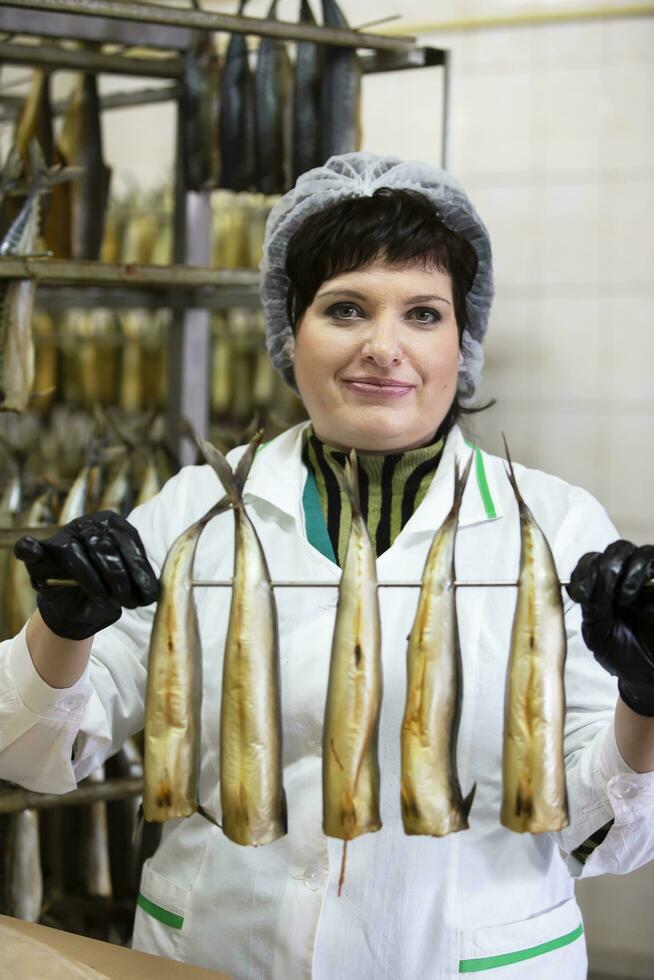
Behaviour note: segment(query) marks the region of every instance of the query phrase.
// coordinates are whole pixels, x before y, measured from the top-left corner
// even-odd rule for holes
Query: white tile
[[[533,80],[533,111],[538,122],[534,129],[534,152],[540,169],[551,170],[578,171],[581,176],[588,175],[588,170],[597,170],[602,163],[603,130],[601,112],[602,77],[599,67],[588,67],[552,68],[543,69]]]
[[[598,116],[601,126],[602,166],[606,168],[654,168],[654,130],[650,122],[654,116],[654,58],[650,64],[604,64],[601,70],[601,90]]]
[[[601,274],[603,283],[624,286],[632,284],[652,284],[652,257],[654,253],[654,223],[651,218],[654,211],[654,180],[634,180],[629,182],[615,183],[605,188],[602,194],[602,249]]]
[[[654,416],[649,413],[641,415],[614,414],[610,416],[606,435],[605,462],[607,473],[607,507],[612,515],[629,515],[632,523],[645,525],[652,519],[652,488],[654,484],[654,455],[651,451]]]
[[[600,229],[601,198],[599,185],[570,183],[539,187],[533,202],[533,222],[529,231],[534,240],[533,280],[548,286],[559,284],[570,284],[581,287],[598,281],[602,249]]]
[[[422,70],[415,69],[399,73],[386,73],[364,76],[362,91],[361,116],[363,136],[362,149],[373,153],[397,155],[406,160],[414,159],[423,160],[437,166],[441,165],[443,86],[442,72],[438,69]]]
[[[453,79],[451,103],[452,137],[452,166],[454,170],[496,171],[506,173],[519,173],[533,165],[531,138],[534,121],[532,111],[531,73],[527,70],[509,74],[461,75]]]
[[[603,324],[601,318],[604,301],[596,295],[560,296],[554,292],[541,297],[538,321],[539,327],[539,342],[537,346],[541,359],[540,375],[544,382],[545,393],[570,405],[576,401],[582,402],[602,397],[602,391],[606,386],[605,376],[608,351],[610,347],[609,326],[605,319]]]
[[[508,300],[498,299],[495,304],[485,344],[484,391],[487,397],[495,397],[502,400],[506,397],[517,398],[539,397],[545,393],[547,380],[543,370],[544,360],[542,345],[543,332],[540,328],[541,309],[537,297]]]
[[[652,297],[618,294],[608,298],[602,305],[602,322],[608,325],[610,356],[607,361],[606,387],[609,398],[614,401],[649,400],[654,410],[654,379],[652,368],[654,361],[654,331],[652,327]]]
[[[603,35],[602,48],[603,57],[609,62],[627,62],[637,60],[651,63],[654,59],[654,20],[649,17],[627,17],[619,19],[608,19],[602,23],[602,29]]]

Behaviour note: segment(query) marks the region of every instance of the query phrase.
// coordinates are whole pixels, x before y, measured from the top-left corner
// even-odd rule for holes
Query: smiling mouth
[[[363,395],[387,398],[400,398],[411,392],[416,387],[411,383],[388,379],[380,379],[368,377],[343,378],[343,383],[351,390]]]

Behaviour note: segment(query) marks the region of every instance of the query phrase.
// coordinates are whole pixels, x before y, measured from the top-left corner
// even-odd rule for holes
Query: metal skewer
[[[275,588],[338,588],[340,580],[320,581],[272,580],[271,585]],[[480,588],[489,587],[494,588],[517,587],[517,581],[494,581],[473,580],[469,581],[454,581],[454,588]],[[192,588],[228,588],[233,586],[233,579],[221,580],[206,580],[200,579],[191,581]],[[420,588],[422,584],[420,581],[387,581],[377,583],[377,588]],[[51,578],[46,580],[44,584],[49,587],[68,587],[78,585],[74,580],[66,579]],[[568,586],[569,581],[561,581],[561,587]]]

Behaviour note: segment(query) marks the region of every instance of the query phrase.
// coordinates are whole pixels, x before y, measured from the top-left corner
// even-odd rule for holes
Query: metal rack
[[[200,434],[207,433],[209,396],[210,309],[257,305],[257,275],[250,272],[226,272],[209,268],[211,220],[210,194],[189,192],[184,185],[181,163],[179,108],[182,55],[202,32],[225,32],[362,49],[361,62],[365,74],[440,66],[444,73],[442,163],[447,164],[448,101],[448,51],[416,45],[415,38],[391,37],[363,32],[117,0],[13,0],[0,6],[0,32],[9,36],[0,43],[0,60],[4,63],[165,79],[172,84],[106,96],[100,101],[103,110],[168,101],[178,102],[174,215],[174,254],[172,267],[123,266],[55,260],[0,259],[0,278],[35,278],[39,284],[40,295],[51,309],[69,306],[156,307],[167,306],[175,310],[170,334],[169,381],[167,424],[171,446],[183,462],[191,462],[192,447],[185,442],[178,421],[185,416]],[[95,49],[66,47],[13,39],[29,37],[95,42]],[[19,105],[15,97],[0,100],[0,121],[13,118]],[[102,45],[134,46],[139,54],[100,50]],[[55,104],[55,113],[64,107]]]

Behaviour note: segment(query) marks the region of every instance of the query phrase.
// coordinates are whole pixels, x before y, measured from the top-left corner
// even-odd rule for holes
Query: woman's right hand
[[[87,639],[119,619],[123,606],[130,609],[151,604],[157,599],[159,590],[157,578],[147,558],[143,544],[137,531],[128,521],[111,511],[102,511],[72,521],[57,531],[51,538],[39,541],[29,536],[22,537],[14,544],[14,555],[25,563],[37,596],[38,610],[47,627],[59,637],[71,640]],[[72,579],[77,585],[65,586],[46,585],[48,579]]]

